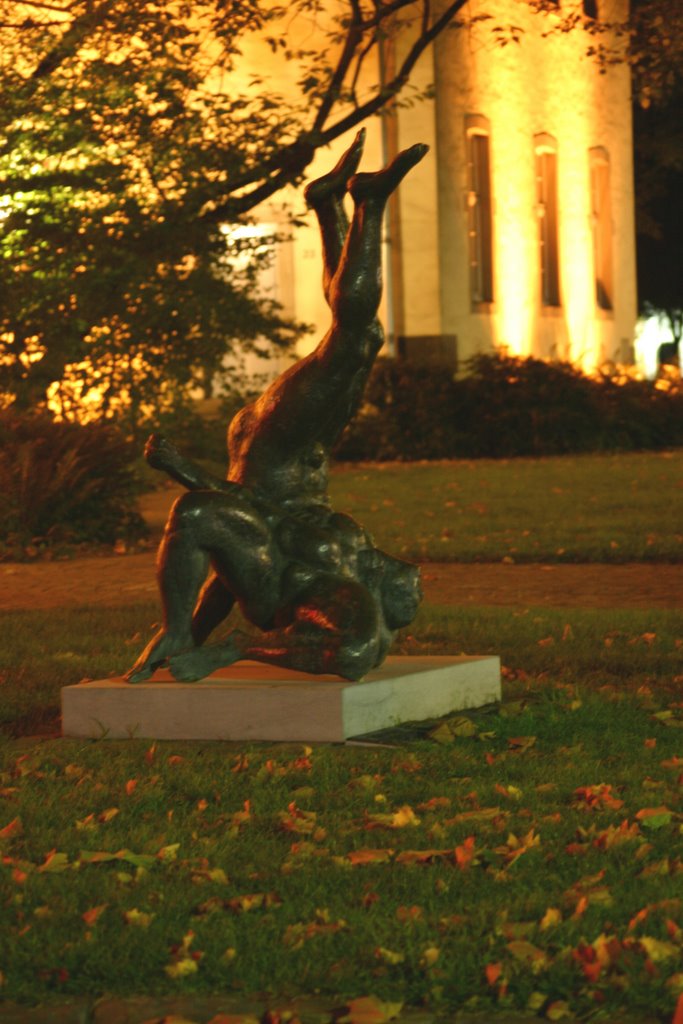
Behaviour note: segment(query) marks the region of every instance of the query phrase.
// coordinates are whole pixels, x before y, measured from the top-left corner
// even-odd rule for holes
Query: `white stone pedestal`
[[[62,688],[62,729],[65,737],[338,742],[402,723],[440,717],[451,712],[501,700],[500,663],[497,657],[391,657],[361,682],[353,683],[331,676],[316,676],[245,661],[220,671],[200,683],[186,684],[173,681],[168,672],[159,671],[151,682],[132,685],[119,678],[82,683]]]

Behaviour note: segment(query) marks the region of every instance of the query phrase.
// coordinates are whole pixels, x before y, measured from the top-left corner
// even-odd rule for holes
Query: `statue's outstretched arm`
[[[182,455],[176,447],[162,435],[152,434],[147,440],[144,451],[145,457],[149,465],[153,468],[165,472],[175,481],[191,491],[204,490],[229,492],[239,488],[239,485],[234,484],[206,471],[196,463]]]

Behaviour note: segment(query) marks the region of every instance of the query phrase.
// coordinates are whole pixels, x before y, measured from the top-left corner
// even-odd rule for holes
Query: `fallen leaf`
[[[319,935],[332,934],[347,928],[347,924],[345,920],[331,921],[319,918],[310,922],[300,922],[287,926],[283,935],[283,944],[294,950],[301,949],[305,942]]]
[[[185,957],[167,965],[164,968],[166,974],[173,979],[177,979],[182,978],[197,972],[198,968],[198,962],[194,959],[190,957]]]
[[[596,785],[578,787],[574,792],[574,806],[582,806],[589,809],[598,810],[605,808],[614,809],[620,809],[623,805],[623,800],[615,798],[612,794],[612,785],[601,783]]]
[[[317,813],[313,811],[307,811],[298,807],[293,800],[288,806],[287,811],[278,812],[279,827],[285,831],[305,835],[310,835],[318,830],[317,819]],[[324,836],[324,830],[320,830],[323,836]]]
[[[390,965],[394,966],[404,962],[405,958],[404,954],[393,951],[383,947],[377,947],[374,952],[375,957]]]
[[[420,824],[420,820],[415,814],[412,808],[408,805],[403,805],[392,816],[392,828],[415,827]]]
[[[540,837],[533,828],[524,837],[518,838],[514,833],[510,833],[507,838],[506,843],[496,848],[496,852],[504,857],[507,865],[514,863],[518,858],[531,849],[540,845]]]
[[[448,723],[442,723],[433,729],[427,734],[429,738],[441,744],[452,744],[454,741],[454,736],[447,724]]]
[[[680,949],[672,943],[647,936],[641,936],[638,940],[640,944],[645,950],[649,958],[656,963],[674,957],[679,958],[681,953]]]
[[[635,817],[640,821],[643,828],[655,830],[670,824],[673,814],[666,806],[663,805],[655,808],[643,808],[636,813]]]
[[[465,716],[458,716],[448,720],[447,724],[450,731],[454,736],[467,737],[476,735],[477,731],[477,727],[470,719]]]
[[[177,858],[177,853],[181,843],[173,843],[161,847],[156,855],[156,859],[163,861],[175,861]]]
[[[79,860],[85,864],[91,864],[104,863],[117,860],[122,860],[137,867],[151,867],[156,861],[155,856],[144,854],[138,854],[125,848],[114,853],[106,851],[91,851],[81,850],[79,854]]]
[[[394,851],[391,849],[361,849],[349,852],[346,856],[347,860],[353,865],[360,865],[372,863],[380,863],[390,861]]]
[[[441,807],[446,807],[450,806],[451,802],[450,798],[443,796],[438,797],[433,797],[428,800],[417,805],[417,810],[426,811]]]
[[[502,973],[502,963],[500,962],[490,963],[485,965],[485,974],[487,982],[489,986],[494,986],[498,980]]]
[[[434,861],[452,855],[451,849],[427,849],[425,850],[407,850],[399,852],[395,859],[396,863],[408,864],[417,863],[419,864],[430,863]]]
[[[150,913],[142,912],[136,908],[132,908],[122,913],[126,924],[137,927],[148,928],[155,915]]]
[[[166,1015],[162,1018],[156,1018],[143,1022],[143,1024],[198,1024],[197,1020],[188,1018],[182,1015],[170,1014],[172,1015]]]
[[[252,1014],[226,1014],[220,1013],[212,1018],[207,1024],[260,1024],[261,1018],[257,1017]]]
[[[619,826],[609,826],[604,830],[597,833],[593,839],[593,845],[600,849],[610,849],[615,846],[627,842],[637,840],[641,834],[637,822],[633,822],[630,826],[627,819],[624,819]]]
[[[229,881],[228,877],[222,868],[211,868],[207,869],[194,869],[192,873],[192,881],[198,883],[206,881],[210,881],[220,884],[227,885]]]
[[[256,909],[275,907],[281,905],[282,901],[281,897],[275,892],[271,892],[247,894],[231,898],[224,901],[220,901],[226,909],[229,909],[235,913],[244,913]]]
[[[373,996],[354,998],[345,1007],[347,1013],[336,1018],[337,1024],[385,1024],[398,1016],[403,1007],[403,1003],[385,1003]]]
[[[450,826],[462,823],[466,823],[481,822],[494,819],[499,816],[501,812],[499,807],[492,807],[490,808],[479,808],[475,810],[461,812],[452,817],[443,821],[444,826]]]
[[[108,904],[98,905],[85,911],[81,916],[85,923],[89,926],[93,925],[106,909]]]
[[[514,940],[506,945],[508,950],[515,959],[530,967],[535,974],[549,964],[545,952],[526,940]]]
[[[37,871],[43,873],[59,873],[69,868],[68,854],[61,852],[53,850],[48,853],[44,863],[37,868]]]
[[[588,900],[586,896],[580,896],[577,902],[574,913],[572,918],[577,918],[583,915],[588,906]]]
[[[516,801],[520,800],[523,793],[521,789],[513,785],[504,785],[497,783],[494,787],[495,791],[506,798]]]
[[[425,949],[420,960],[420,965],[423,969],[427,969],[433,966],[440,957],[440,950],[438,947],[430,946]]]
[[[536,741],[536,735],[532,736],[521,736],[508,739],[508,744],[511,749],[520,752],[525,752],[535,745]]]
[[[396,915],[397,919],[403,924],[412,923],[422,918],[423,914],[422,907],[415,905],[409,907],[405,906],[400,906],[397,908]]]
[[[19,817],[16,817],[7,824],[4,828],[0,830],[0,839],[8,839],[21,833],[23,829],[22,823]]]
[[[475,853],[474,854],[475,836],[470,836],[465,839],[463,844],[455,847],[455,858],[457,866],[462,870],[466,869],[474,859]]]
[[[550,1003],[545,1012],[546,1019],[553,1021],[571,1016],[569,1005],[565,1000],[556,1000]]]
[[[544,931],[558,924],[563,920],[560,909],[548,907],[541,921],[539,926],[542,931]]]
[[[119,808],[113,807],[105,810],[98,815],[98,821],[101,823],[107,823],[119,814]]]

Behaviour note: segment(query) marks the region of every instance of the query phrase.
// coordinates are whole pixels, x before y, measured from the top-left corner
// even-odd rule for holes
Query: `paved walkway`
[[[624,565],[537,565],[428,563],[423,566],[423,582],[426,601],[437,604],[518,606],[644,608],[683,608],[683,565],[630,564]],[[93,604],[111,606],[128,605],[157,598],[153,551],[138,554],[82,558],[67,561],[0,564],[0,610],[67,608]]]
[[[423,566],[423,582],[426,601],[436,604],[608,608],[683,608],[683,564],[568,564],[538,565],[495,563],[428,563]],[[0,610],[11,610],[99,605],[118,606],[156,599],[155,552],[151,550],[141,553],[82,558],[54,562],[0,563]],[[140,507],[154,534],[159,534],[167,517],[169,507],[180,489],[167,489],[144,495]]]

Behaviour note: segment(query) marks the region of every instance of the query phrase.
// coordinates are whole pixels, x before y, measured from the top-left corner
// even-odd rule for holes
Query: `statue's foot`
[[[180,682],[190,683],[200,680],[211,674],[214,669],[199,661],[196,656],[201,649],[197,649],[174,656],[169,659],[168,666],[170,672],[174,679]]]
[[[126,681],[133,684],[143,682],[151,677],[157,669],[163,666],[168,658],[192,647],[193,642],[191,637],[177,637],[161,629],[143,651],[133,666],[124,676]]]
[[[414,166],[425,156],[429,147],[424,144],[417,144],[399,153],[386,168],[374,173],[359,173],[353,176],[348,184],[348,190],[356,203],[364,199],[373,198],[384,200],[396,189],[409,170]]]
[[[333,170],[310,183],[304,190],[304,196],[308,205],[313,208],[332,197],[342,198],[346,191],[349,179],[355,174],[363,152],[366,132],[363,127],[358,133],[350,148],[345,152]]]
[[[237,642],[237,631],[223,642],[207,646],[194,648],[170,657],[168,661],[169,670],[176,680],[182,682],[194,682],[205,678],[220,668],[228,667],[243,656],[242,651]]]

